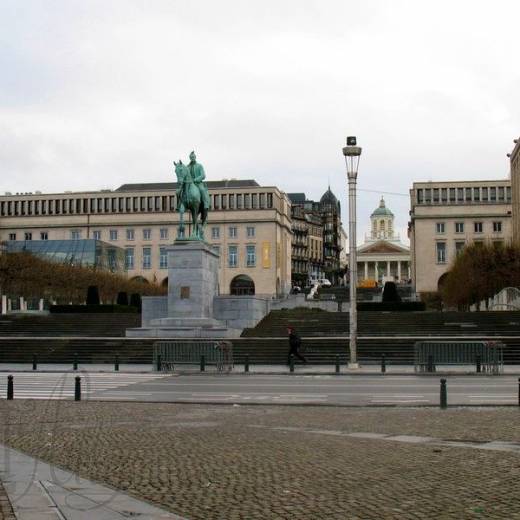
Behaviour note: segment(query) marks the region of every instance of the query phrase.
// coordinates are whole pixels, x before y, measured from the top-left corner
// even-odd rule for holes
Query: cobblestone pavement
[[[0,401],[0,435],[2,442],[32,455],[118,488],[192,519],[313,519],[520,519],[520,503],[517,492],[520,475],[520,454],[453,447],[440,447],[294,431],[288,428],[308,428],[339,431],[433,436],[444,439],[471,441],[503,440],[520,442],[520,410],[515,408],[427,409],[362,409],[311,407],[224,406],[131,403],[42,401],[15,401]]]
[[[6,493],[1,481],[0,482],[0,520],[16,520],[9,500]]]

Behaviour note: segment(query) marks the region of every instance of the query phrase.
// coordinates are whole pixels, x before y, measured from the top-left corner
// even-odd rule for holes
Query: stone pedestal
[[[168,305],[167,316],[149,320],[146,326],[139,329],[128,329],[126,335],[130,337],[206,337],[213,338],[238,336],[241,330],[229,329],[225,324],[213,318],[213,305],[214,299],[218,294],[218,269],[219,255],[209,244],[199,241],[178,241],[168,249]]]

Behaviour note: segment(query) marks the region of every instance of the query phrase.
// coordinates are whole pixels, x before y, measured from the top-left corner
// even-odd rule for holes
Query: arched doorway
[[[230,295],[255,295],[255,286],[253,280],[249,276],[245,275],[238,275],[231,281],[230,288]]]
[[[141,276],[136,276],[130,279],[132,280],[129,281],[134,281],[148,284],[150,282],[147,279]]]
[[[438,291],[442,291],[444,285],[446,281],[447,277],[449,273],[447,272],[446,272],[439,277],[437,287],[438,285]]]
[[[168,277],[167,277],[161,282],[161,286],[164,287],[168,287]]]

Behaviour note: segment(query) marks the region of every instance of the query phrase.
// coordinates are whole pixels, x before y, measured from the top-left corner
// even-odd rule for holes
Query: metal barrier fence
[[[219,372],[232,370],[234,366],[233,353],[233,344],[229,341],[192,340],[190,341],[174,340],[176,341],[158,341],[153,344],[153,356],[154,366],[157,370],[164,371],[173,371],[175,366],[179,364],[189,364],[196,365],[200,363],[200,370],[204,371],[206,365],[215,365]]]
[[[435,364],[446,365],[475,365],[478,371],[493,373],[501,373],[503,370],[503,354],[504,344],[499,342],[491,341],[420,341],[415,343],[414,350],[414,359],[415,371],[435,371]]]

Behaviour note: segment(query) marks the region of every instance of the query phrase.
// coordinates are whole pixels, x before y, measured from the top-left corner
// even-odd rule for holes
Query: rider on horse
[[[196,186],[198,187],[201,194],[201,201],[205,209],[209,209],[210,205],[210,201],[207,186],[205,182],[205,174],[203,166],[199,163],[196,162],[196,156],[194,151],[192,151],[189,156],[190,160],[188,167],[192,178]]]

